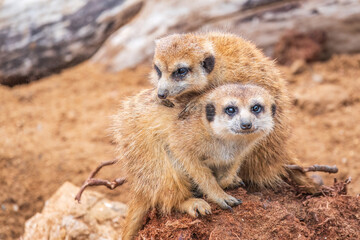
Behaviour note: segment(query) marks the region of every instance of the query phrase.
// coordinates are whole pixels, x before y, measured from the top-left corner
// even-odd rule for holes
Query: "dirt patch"
[[[286,78],[289,80],[289,90],[293,96],[294,110],[292,125],[293,129],[292,139],[293,147],[302,163],[307,164],[314,163],[332,165],[337,165],[340,172],[334,175],[324,174],[320,174],[325,180],[325,184],[331,184],[334,177],[342,180],[351,175],[353,182],[349,187],[349,191],[350,195],[360,194],[360,127],[359,123],[360,117],[360,55],[349,56],[343,55],[341,56],[335,56],[326,63],[316,63],[307,65],[305,71],[300,74],[294,75],[290,74],[289,68],[282,68]]]
[[[84,64],[57,75],[33,83],[12,88],[0,87],[0,205],[0,239],[13,239],[19,237],[22,232],[25,220],[41,210],[45,202],[66,180],[80,186],[90,172],[102,161],[114,159],[114,147],[108,130],[110,125],[109,116],[115,113],[121,99],[148,86],[147,76],[149,69],[143,66],[135,69],[130,69],[117,74],[105,74],[100,67],[88,64]],[[96,189],[107,194],[107,198],[128,202],[128,184],[114,191],[101,188]],[[111,178],[124,175],[119,166],[116,170],[109,168],[103,170],[99,176],[105,176]]]
[[[213,213],[212,215],[195,219],[183,214],[174,214],[169,217],[163,217],[159,216],[154,212],[149,215],[148,222],[143,230],[140,231],[138,239],[208,239],[212,240],[219,239],[334,239],[360,239],[360,197],[341,196],[312,198],[307,199],[296,195],[296,191],[290,187],[284,187],[280,190],[276,191],[266,191],[247,194],[244,189],[229,191],[232,195],[243,200],[243,205],[233,208],[233,212],[221,210],[217,206],[212,205]]]
[[[118,104],[123,98],[149,86],[147,76],[150,68],[146,66],[126,70],[117,74],[104,73],[101,67],[86,63],[67,70],[60,74],[26,85],[10,88],[0,86],[0,239],[11,239],[19,237],[22,233],[25,220],[41,210],[45,202],[66,180],[80,186],[90,172],[102,161],[112,160],[115,155],[108,129],[110,124],[109,116],[116,112]],[[336,175],[322,174],[326,184],[331,184],[334,176],[341,180],[351,176],[354,182],[348,187],[350,195],[360,194],[360,127],[358,123],[360,119],[360,55],[353,56],[335,56],[329,62],[306,65],[300,74],[292,75],[289,67],[282,67],[285,77],[290,80],[289,87],[294,97],[294,127],[292,139],[296,151],[303,164],[308,165],[315,163],[332,165],[337,164],[340,170]],[[103,188],[96,188],[105,194],[107,198],[125,202],[129,200],[127,184],[113,191]],[[120,167],[104,169],[99,176],[110,178],[124,175]],[[255,218],[266,213],[266,209],[260,209],[251,221],[264,224],[261,218]],[[303,228],[299,225],[294,231],[303,234],[313,230]],[[243,206],[250,209],[251,200],[245,202]],[[250,228],[257,237],[260,232]],[[284,219],[279,223],[286,224],[288,220]],[[347,197],[338,197],[345,202]],[[246,193],[239,191],[241,197]]]

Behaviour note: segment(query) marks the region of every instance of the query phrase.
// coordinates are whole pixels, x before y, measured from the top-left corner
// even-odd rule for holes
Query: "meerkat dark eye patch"
[[[276,105],[274,104],[272,104],[271,109],[272,112],[272,116],[275,116],[276,110]]]
[[[210,56],[206,58],[205,59],[201,64],[202,66],[208,74],[214,69],[215,63],[215,58],[214,56]]]
[[[209,122],[213,121],[216,113],[215,107],[214,105],[210,103],[211,104],[207,104],[205,110],[206,108],[206,117]]]
[[[162,72],[160,70],[157,66],[158,65],[154,65],[154,69],[156,70],[157,74],[159,77],[160,79],[162,75]]]

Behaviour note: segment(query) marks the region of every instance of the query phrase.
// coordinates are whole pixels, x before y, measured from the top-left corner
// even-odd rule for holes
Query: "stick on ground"
[[[334,165],[335,166],[319,165],[315,165],[308,167],[303,168],[303,167],[296,165],[286,165],[286,169],[287,168],[291,170],[297,170],[303,172],[303,173],[308,172],[323,172],[332,173],[336,173],[338,172],[338,168]]]
[[[351,177],[350,177],[343,181],[338,182],[336,178],[334,178],[334,182],[333,186],[324,186],[326,185],[321,186],[321,191],[324,196],[331,196],[342,195],[346,195],[347,193],[347,185],[351,183],[352,180]]]
[[[117,158],[115,160],[104,162],[99,165],[89,176],[85,181],[76,196],[75,199],[76,200],[80,203],[82,192],[89,186],[98,186],[103,185],[112,190],[126,182],[126,178],[116,178],[115,180],[111,181],[106,180],[102,179],[98,179],[94,178],[99,171],[100,171],[102,167],[110,165],[112,165],[118,162]]]

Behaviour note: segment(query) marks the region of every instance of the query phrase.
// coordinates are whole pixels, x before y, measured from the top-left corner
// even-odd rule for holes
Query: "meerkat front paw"
[[[180,210],[187,213],[193,217],[197,217],[200,215],[206,215],[211,214],[211,208],[209,204],[204,200],[199,198],[189,198],[189,199],[183,202],[180,207]]]
[[[239,176],[235,175],[233,176],[224,176],[219,179],[218,182],[221,188],[226,189],[233,189],[241,187],[245,187],[245,184]]]
[[[241,203],[242,205],[242,200],[236,198],[224,192],[224,195],[221,197],[214,197],[210,199],[212,201],[216,203],[223,209],[227,209],[232,210],[232,208],[231,207],[240,205]]]

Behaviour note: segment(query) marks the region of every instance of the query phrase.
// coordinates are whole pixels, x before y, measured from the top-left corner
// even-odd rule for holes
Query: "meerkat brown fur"
[[[288,122],[289,112],[289,97],[284,80],[273,62],[269,59],[251,43],[235,35],[220,33],[189,33],[187,34],[175,34],[157,40],[153,62],[154,66],[151,76],[151,81],[157,89],[158,98],[168,100],[185,107],[180,117],[191,115],[191,108],[197,99],[196,95],[200,95],[212,88],[228,83],[254,84],[266,89],[275,99],[276,110],[274,130],[256,146],[254,150],[248,154],[240,169],[240,176],[249,186],[258,187],[274,187],[283,182],[282,176],[288,176],[300,186],[310,193],[316,192],[317,188],[313,181],[303,173],[296,171],[286,171],[284,165],[289,164],[296,164],[297,160],[287,146],[287,141],[289,134]]]
[[[185,212],[195,217],[199,214],[204,215],[211,213],[211,209],[208,203],[202,199],[193,197],[191,190],[193,184],[197,185],[200,191],[211,201],[218,204],[222,209],[228,209],[241,203],[241,201],[224,192],[217,182],[216,177],[229,175],[225,173],[238,169],[245,154],[249,151],[263,138],[272,131],[274,124],[273,117],[275,113],[274,100],[266,90],[257,86],[232,84],[219,87],[202,96],[194,106],[193,113],[184,121],[177,118],[180,109],[167,107],[159,104],[156,100],[156,90],[147,90],[125,101],[121,110],[114,118],[115,122],[114,129],[115,140],[118,144],[121,161],[126,168],[129,180],[132,185],[133,196],[129,206],[129,211],[124,225],[123,239],[132,239],[142,225],[142,221],[149,208],[157,207],[162,213],[168,213],[173,209]]]

